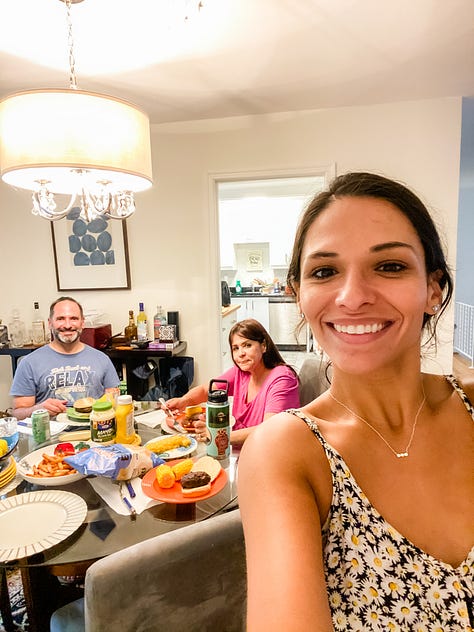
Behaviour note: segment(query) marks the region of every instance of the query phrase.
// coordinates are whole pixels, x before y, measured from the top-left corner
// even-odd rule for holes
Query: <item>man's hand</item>
[[[47,398],[49,399],[45,400],[37,405],[35,405],[35,408],[42,408],[48,410],[51,416],[55,416],[60,413],[65,412],[67,408],[66,403],[67,405],[67,400],[62,400],[51,398]]]

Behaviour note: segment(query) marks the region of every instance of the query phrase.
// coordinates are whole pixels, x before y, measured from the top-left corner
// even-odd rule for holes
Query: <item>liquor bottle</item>
[[[159,328],[163,325],[167,325],[167,318],[164,313],[162,306],[158,305],[156,314],[154,316],[154,340],[159,340],[160,337],[159,332]]]
[[[8,328],[10,333],[10,343],[12,347],[21,347],[25,344],[26,338],[25,328],[24,324],[20,319],[20,317],[18,309],[14,309],[12,312],[12,320],[9,324]]]
[[[147,316],[144,310],[144,303],[139,303],[139,313],[137,317],[137,338],[139,342],[148,340],[148,321]]]
[[[32,323],[32,340],[33,344],[38,345],[43,345],[45,342],[45,327],[44,322],[41,316],[38,302],[34,302],[34,317]]]
[[[129,310],[129,321],[127,326],[125,327],[124,334],[130,341],[133,340],[137,340],[137,327],[135,323],[133,310]]]

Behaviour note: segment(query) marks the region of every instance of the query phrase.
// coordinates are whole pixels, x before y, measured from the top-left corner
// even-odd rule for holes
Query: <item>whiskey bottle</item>
[[[127,326],[125,327],[124,334],[130,341],[135,340],[137,340],[137,327],[135,323],[133,310],[129,310],[129,321]]]

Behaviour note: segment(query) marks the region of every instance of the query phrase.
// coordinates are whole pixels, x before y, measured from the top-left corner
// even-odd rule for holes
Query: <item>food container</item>
[[[110,401],[102,401],[98,400],[93,404],[92,411],[90,415],[91,437],[92,441],[105,445],[114,443],[116,435],[116,422],[115,411]]]

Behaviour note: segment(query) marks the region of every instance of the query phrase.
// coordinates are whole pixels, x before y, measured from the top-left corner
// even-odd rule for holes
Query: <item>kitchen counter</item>
[[[236,311],[240,308],[240,305],[229,305],[231,306],[223,307],[221,313],[222,317],[225,317],[232,313]]]
[[[231,299],[239,298],[246,299],[256,299],[263,298],[268,299],[268,303],[290,303],[296,300],[294,296],[283,292],[279,293],[268,293],[268,294],[256,292],[244,292],[239,294],[231,293]]]

